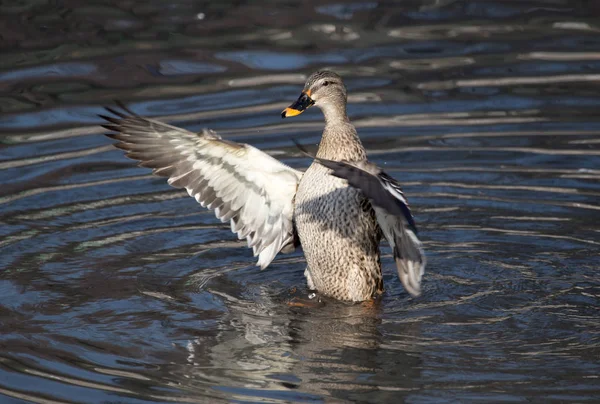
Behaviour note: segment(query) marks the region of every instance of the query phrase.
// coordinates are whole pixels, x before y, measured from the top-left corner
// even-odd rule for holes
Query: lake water
[[[600,18],[600,2],[559,0],[501,1],[412,0],[396,4],[389,2],[282,1],[278,2],[106,1],[90,2],[26,0],[0,3],[0,364],[0,403],[313,402],[600,402]],[[307,74],[326,66],[343,75],[350,93],[349,115],[357,127],[371,159],[400,181],[412,206],[429,261],[420,298],[411,298],[401,287],[388,246],[383,249],[385,292],[380,304],[369,307],[327,301],[317,308],[289,307],[290,297],[306,295],[303,253],[279,256],[264,272],[254,266],[255,259],[229,229],[180,190],[173,189],[112,147],[96,115],[118,98],[137,112],[197,131],[208,126],[229,139],[257,146],[297,169],[311,164],[293,145],[293,137],[308,145],[317,145],[324,121],[316,107],[299,117],[282,121],[279,112],[297,98]]]

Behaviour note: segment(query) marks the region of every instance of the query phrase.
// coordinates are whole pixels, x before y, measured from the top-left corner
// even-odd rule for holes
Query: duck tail
[[[397,268],[398,274],[406,291],[415,298],[421,294],[421,279],[424,273],[426,262],[425,254],[424,254],[421,243],[416,234],[409,227],[404,227],[401,231],[395,234],[395,242],[393,248],[393,253]]]

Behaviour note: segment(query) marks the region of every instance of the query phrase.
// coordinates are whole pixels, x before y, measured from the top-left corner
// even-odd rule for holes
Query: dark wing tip
[[[292,138],[292,140],[293,142],[300,151],[303,154],[307,157],[315,159],[315,155],[311,154],[307,149],[294,138]]]
[[[104,109],[110,113],[117,116],[122,119],[128,117],[122,112],[117,110],[112,107],[105,106]],[[113,119],[115,119],[114,117]]]
[[[101,114],[98,114],[99,117],[113,124],[118,125],[120,124],[120,119]],[[104,126],[103,124],[102,126]]]
[[[134,112],[121,101],[119,100],[114,100],[114,102],[117,106],[130,115],[135,117],[139,117],[139,115]]]
[[[358,170],[357,168],[345,162],[339,162],[331,160],[325,159],[320,158],[315,155],[310,153],[307,149],[294,138],[292,140],[301,153],[310,158],[317,160],[321,164],[326,167],[335,171],[331,174],[342,179],[347,179],[344,175],[337,171],[352,170]]]
[[[114,124],[102,124],[100,126],[108,130],[115,132],[119,132],[119,126]],[[116,134],[110,133],[104,135],[111,137]]]
[[[98,114],[99,119],[100,118],[107,122],[100,125],[102,127],[112,132],[117,132],[115,133],[104,133],[107,137],[118,140],[122,140],[121,136],[120,136],[123,131],[123,124],[140,117],[128,108],[123,102],[116,100],[114,102],[118,108],[107,106],[103,108],[112,115]],[[114,145],[118,147],[117,144]]]
[[[118,100],[112,102],[114,102],[118,109],[110,106],[104,106],[104,109],[111,114],[123,119],[134,117],[140,117],[132,111],[122,102]],[[99,113],[99,117],[113,123],[118,123],[119,119],[100,114]]]

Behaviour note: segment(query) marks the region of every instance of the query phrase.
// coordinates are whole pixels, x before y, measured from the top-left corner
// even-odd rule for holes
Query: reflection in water
[[[366,1],[257,3],[251,2],[137,2],[63,5],[30,1],[0,4],[0,182],[0,402],[64,402],[302,402],[599,401],[600,346],[598,260],[600,238],[598,81],[599,69],[597,3],[533,0],[528,2],[423,0],[398,4]],[[134,111],[198,131],[207,126],[236,141],[251,143],[296,168],[310,164],[294,147],[291,138],[316,145],[323,119],[315,109],[283,125],[278,114],[297,93],[307,74],[325,66],[342,74],[350,90],[349,111],[372,160],[400,181],[410,198],[429,257],[422,297],[411,300],[398,281],[389,249],[384,248],[384,282],[387,289],[381,301],[372,307],[327,301],[312,308],[287,306],[292,294],[305,297],[302,253],[280,256],[265,272],[255,268],[251,255],[223,224],[185,195],[127,161],[105,139],[96,114],[115,99],[125,101]]]
[[[299,400],[312,401],[339,391],[344,398],[360,399],[381,388],[371,380],[378,375],[395,375],[400,362],[407,373],[403,376],[411,379],[419,377],[420,367],[419,347],[413,347],[407,352],[398,352],[383,348],[383,336],[380,331],[382,310],[381,306],[352,305],[329,301],[317,311],[306,308],[289,307],[282,302],[289,297],[285,291],[279,295],[272,295],[268,288],[258,286],[258,298],[251,304],[237,296],[232,296],[214,290],[210,291],[227,302],[228,312],[217,336],[213,338],[203,336],[187,342],[185,346],[188,353],[185,363],[169,366],[169,373],[185,376],[186,382],[181,382],[181,389],[192,390],[203,384],[205,389],[211,386],[218,391],[230,394],[238,398],[255,395],[258,389],[269,391],[269,397],[292,401]],[[402,327],[403,333],[411,338],[419,338],[419,325],[415,321]]]

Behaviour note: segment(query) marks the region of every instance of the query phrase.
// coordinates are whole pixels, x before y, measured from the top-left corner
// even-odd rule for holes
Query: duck
[[[104,107],[111,115],[98,115],[106,122],[102,126],[111,132],[105,135],[117,141],[115,147],[122,149],[127,157],[139,161],[139,166],[150,168],[154,175],[167,178],[167,183],[176,188],[182,188],[203,207],[210,209],[221,222],[230,224],[231,230],[241,240],[246,239],[261,269],[268,267],[279,253],[288,253],[301,246],[307,263],[304,274],[309,289],[329,298],[352,302],[371,301],[384,293],[380,245],[384,237],[392,249],[397,271],[405,290],[414,298],[420,295],[426,259],[411,210],[398,182],[367,158],[367,153],[347,114],[347,90],[340,75],[330,70],[320,70],[309,76],[297,100],[281,112],[282,118],[295,117],[314,105],[322,111],[326,123],[315,156],[298,144],[300,151],[314,159],[306,171],[296,170],[253,146],[225,139],[209,128],[196,133],[136,114],[120,102],[118,108]]]

